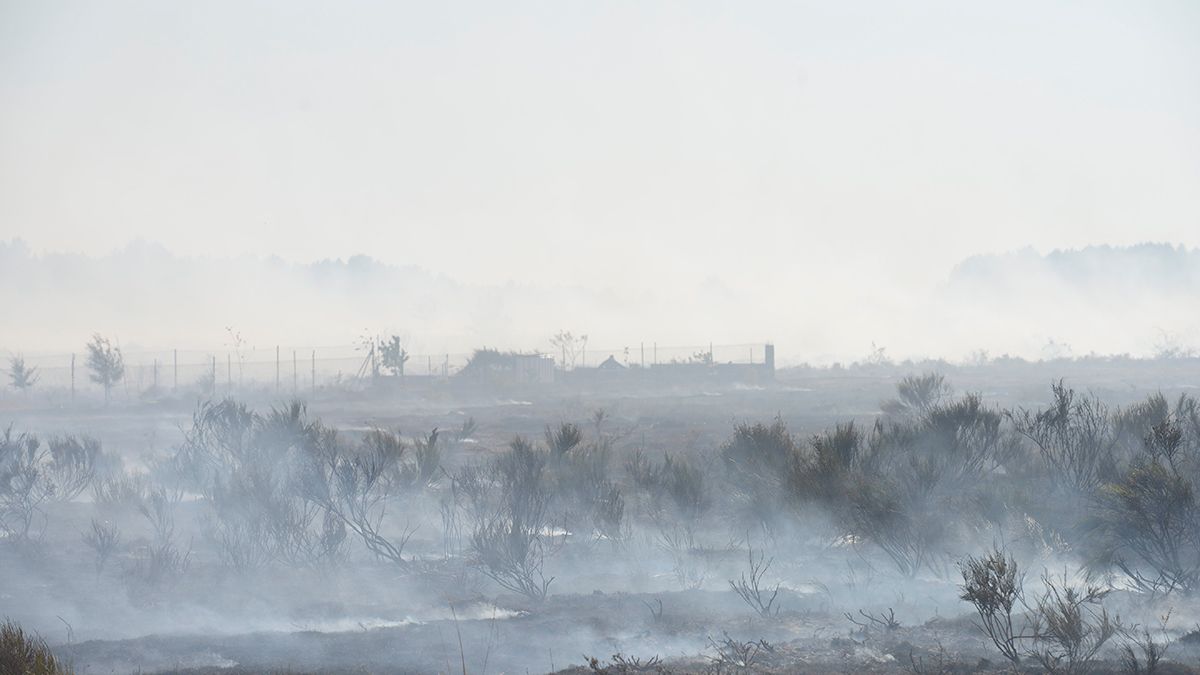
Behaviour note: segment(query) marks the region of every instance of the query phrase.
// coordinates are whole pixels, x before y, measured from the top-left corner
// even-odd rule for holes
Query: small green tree
[[[93,335],[92,339],[87,346],[88,354],[87,363],[92,372],[91,377],[92,381],[102,386],[105,394],[105,404],[109,404],[112,387],[123,379],[125,368],[122,354],[119,346],[115,346],[106,338],[97,333]]]
[[[380,336],[363,335],[360,339],[358,348],[367,353],[359,370],[358,377],[364,377],[368,374],[374,379],[380,378],[381,372],[386,370],[390,376],[403,378],[405,374],[405,366],[411,355],[403,348],[400,336],[394,335],[387,338]]]
[[[390,371],[391,375],[403,377],[405,373],[405,366],[411,355],[401,346],[401,337],[393,335],[387,339],[381,338],[378,342],[377,349],[382,367]]]
[[[36,367],[27,366],[22,355],[17,355],[10,358],[8,372],[10,380],[11,386],[23,392],[33,387],[39,377]]]

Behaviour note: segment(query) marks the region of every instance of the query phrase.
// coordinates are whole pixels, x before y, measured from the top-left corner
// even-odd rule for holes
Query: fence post
[[[158,361],[156,357],[153,362],[153,379],[152,377],[154,391],[157,393],[158,387]]]

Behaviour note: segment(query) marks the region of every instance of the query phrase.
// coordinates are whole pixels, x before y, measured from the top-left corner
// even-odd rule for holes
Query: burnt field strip
[[[1200,467],[1200,414],[1187,388],[1159,391],[1137,381],[1160,378],[1132,367],[1115,375],[1097,373],[1085,391],[1059,382],[1038,389],[1043,372],[955,373],[966,384],[994,383],[985,394],[965,390],[944,376],[812,375],[784,371],[772,385],[564,396],[554,392],[470,403],[328,393],[311,403],[236,399],[86,410],[68,417],[52,410],[27,411],[3,439],[4,596],[7,615],[47,639],[58,656],[82,672],[649,672],[1003,672],[1013,668],[1102,672],[1137,666],[1182,669],[1195,665],[1200,548],[1193,491]]]

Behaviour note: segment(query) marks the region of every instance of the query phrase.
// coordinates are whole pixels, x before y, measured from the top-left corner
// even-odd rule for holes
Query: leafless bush
[[[900,415],[925,413],[949,396],[952,390],[945,380],[944,376],[936,373],[926,373],[921,375],[911,375],[903,377],[897,384],[897,398],[882,402],[881,409],[886,413]]]
[[[101,455],[101,446],[98,440],[85,436],[66,435],[51,437],[47,443],[49,456],[46,465],[48,479],[52,486],[53,500],[65,503],[74,499],[91,485],[95,476],[97,462]]]
[[[254,567],[272,562],[308,566],[328,564],[338,559],[344,551],[347,526],[368,540],[368,547],[393,553],[379,529],[382,512],[380,505],[390,486],[389,479],[400,480],[395,464],[403,452],[389,453],[380,438],[399,440],[384,432],[366,435],[363,452],[345,454],[334,431],[309,418],[304,405],[296,401],[260,416],[239,403],[230,400],[203,404],[194,416],[192,425],[172,464],[180,480],[205,496],[212,510],[212,536],[225,563],[238,568]],[[368,453],[380,471],[365,480],[354,461]],[[367,487],[366,494],[353,491]]]
[[[330,511],[338,516],[344,525],[361,539],[369,551],[379,557],[404,566],[409,563],[403,558],[403,551],[417,527],[407,525],[398,534],[390,536],[384,528],[384,519],[392,496],[384,479],[396,457],[376,451],[368,453],[359,453],[338,457],[334,470],[336,484],[335,497],[326,503]]]
[[[661,621],[664,615],[664,607],[661,598],[655,598],[653,603],[644,600],[643,603],[650,612],[652,620],[657,623]]]
[[[621,490],[616,484],[605,481],[596,486],[592,503],[592,522],[595,529],[601,535],[611,540],[618,540],[623,538],[622,526],[624,515],[625,503]]]
[[[37,437],[26,434],[14,435],[10,426],[0,438],[0,528],[18,541],[28,540],[35,518],[42,513],[41,506],[52,494],[52,488],[46,480],[43,467],[45,454]]]
[[[1101,648],[1122,629],[1119,620],[1110,616],[1101,603],[1108,592],[1093,586],[1075,587],[1064,576],[1060,582],[1045,574],[1043,580],[1045,591],[1032,607],[1033,613],[1032,634],[1037,635],[1029,654],[1048,672],[1069,675],[1090,672],[1095,665],[1094,660]]]
[[[978,394],[968,393],[959,399],[931,407],[921,416],[916,432],[915,446],[924,461],[928,462],[937,473],[939,480],[976,481],[985,470],[995,468],[998,458],[997,451],[1001,443],[1002,414],[986,406]]]
[[[778,416],[771,425],[757,424],[741,424],[736,427],[732,439],[721,448],[720,455],[732,498],[744,525],[771,527],[787,512],[781,508],[789,496],[785,488],[788,476],[794,472],[800,460],[797,445]]]
[[[590,670],[595,673],[601,673],[605,675],[626,675],[630,673],[666,673],[661,660],[657,655],[646,659],[628,656],[619,653],[612,655],[610,662],[605,664],[595,657],[584,656]]]
[[[42,506],[48,502],[64,502],[72,500],[90,485],[95,473],[96,462],[101,453],[99,442],[92,438],[70,436],[54,437],[44,444],[35,436],[28,434],[16,434],[9,426],[0,437],[0,529],[19,541],[27,541],[38,517],[46,518]]]
[[[159,486],[152,489],[144,500],[137,505],[137,510],[147,521],[152,527],[155,537],[155,541],[160,544],[169,542],[173,539],[175,523],[174,518],[174,511],[181,499],[182,495]]]
[[[961,599],[971,603],[977,612],[978,620],[975,625],[985,633],[1005,658],[1015,665],[1019,663],[1022,650],[1020,642],[1033,636],[1026,634],[1025,627],[1017,628],[1014,621],[1022,621],[1019,605],[1022,601],[1023,583],[1015,560],[997,548],[980,558],[967,557],[960,566],[963,581]],[[1014,609],[1019,613],[1014,617]]]
[[[1009,414],[1017,431],[1034,444],[1056,483],[1070,487],[1080,492],[1087,492],[1114,475],[1117,467],[1113,449],[1115,443],[1107,407],[1095,397],[1079,395],[1060,381],[1051,385],[1054,401],[1049,408],[1032,412],[1023,408]]]
[[[981,495],[987,483],[981,478],[994,468],[995,455],[1000,443],[1001,414],[984,406],[978,396],[968,395],[958,400],[934,405],[913,420],[878,421],[866,436],[852,423],[838,425],[831,431],[812,437],[809,452],[803,454],[789,478],[789,488],[797,500],[825,508],[845,536],[878,546],[905,576],[914,576],[923,568],[944,573],[947,547],[983,516]]]
[[[789,470],[795,460],[797,449],[796,443],[781,419],[777,417],[771,425],[761,424],[741,424],[735,427],[733,437],[721,448],[721,458],[726,468],[736,474],[742,474],[757,478],[771,474],[780,475]]]
[[[663,509],[671,509],[674,520],[680,521],[690,532],[712,505],[712,498],[708,491],[705,475],[696,465],[685,459],[677,459],[668,453],[660,463],[649,460],[639,451],[626,462],[626,469],[635,485],[649,495],[651,514],[656,520],[661,519]]]
[[[327,502],[297,494],[285,483],[281,483],[258,471],[231,476],[227,483],[213,487],[213,509],[217,516],[214,531],[224,562],[235,568],[252,568],[276,561],[295,566],[316,566],[333,562],[340,558],[347,534],[345,524],[334,510],[326,507]]]
[[[228,567],[238,570],[247,570],[262,567],[273,559],[267,543],[267,534],[263,531],[261,522],[247,522],[227,518],[219,521],[213,528],[213,535],[221,562]]]
[[[549,426],[545,427],[545,439],[546,445],[554,456],[561,457],[566,455],[582,443],[583,437],[581,429],[575,423],[563,422],[555,429]]]
[[[662,484],[660,473],[661,465],[648,458],[643,450],[639,448],[624,462],[624,467],[635,487],[643,491],[651,491]]]
[[[623,537],[622,525],[624,521],[625,501],[621,487],[609,479],[612,450],[608,440],[598,442],[577,446],[569,453],[561,455],[550,454],[555,459],[547,467],[547,489],[553,492],[558,507],[567,525],[575,529],[589,528],[600,535],[615,541]]]
[[[899,478],[870,477],[860,479],[849,487],[848,506],[844,518],[850,532],[875,544],[890,558],[900,572],[908,577],[913,577],[925,566],[937,567],[938,559],[937,547],[947,535],[948,524],[946,514],[934,501],[930,484],[911,474],[899,474]]]
[[[177,582],[189,570],[191,550],[182,551],[170,541],[153,544],[138,551],[131,565],[126,572],[131,583],[130,588],[131,594],[142,590],[152,595]],[[152,604],[152,600],[147,598],[141,604]]]
[[[658,529],[658,545],[671,556],[672,571],[682,589],[693,590],[701,588],[708,575],[707,561],[699,552],[696,544],[694,530],[686,527],[682,527],[664,519],[657,519],[655,523]]]
[[[540,529],[548,507],[549,495],[545,480],[547,458],[545,453],[538,450],[526,440],[518,436],[511,442],[509,451],[500,456],[492,465],[496,483],[500,491],[502,508],[508,518],[518,523]]]
[[[478,431],[478,425],[474,417],[468,416],[454,433],[455,439],[460,442],[472,438],[474,434]]]
[[[906,669],[914,675],[949,675],[955,671],[940,640],[936,640],[937,649],[934,656],[928,660],[923,656],[917,656],[913,649],[909,649],[909,665]]]
[[[427,487],[434,484],[438,478],[441,459],[441,446],[439,442],[439,430],[435,427],[428,435],[414,439],[413,446],[414,461],[412,467],[413,478],[412,485],[420,487]]]
[[[1116,442],[1126,457],[1133,457],[1146,450],[1163,459],[1169,459],[1177,465],[1181,459],[1197,460],[1196,454],[1200,451],[1200,400],[1183,393],[1172,405],[1162,393],[1156,393],[1144,400],[1117,411],[1112,418],[1113,434]],[[1186,458],[1179,455],[1180,450],[1186,450]]]
[[[773,562],[773,559],[765,559],[765,554],[760,552],[756,559],[753,548],[748,548],[748,564],[749,578],[744,571],[737,581],[729,580],[730,587],[753,609],[761,616],[768,618],[778,616],[781,608],[776,603],[781,586],[777,583],[774,587],[768,587],[763,584],[763,577]]]
[[[141,473],[122,473],[98,480],[93,485],[93,502],[99,510],[107,514],[128,513],[136,511],[143,501],[147,499],[151,488],[147,476]]]
[[[1031,602],[1027,602],[1023,590],[1023,579],[1014,560],[998,549],[981,558],[968,557],[961,566],[963,581],[961,598],[975,607],[979,620],[976,624],[1015,667],[1026,657],[1034,659],[1046,672],[1072,674],[1090,672],[1099,651],[1116,635],[1124,630],[1117,619],[1110,616],[1102,603],[1109,591],[1091,585],[1075,586],[1064,576],[1059,580],[1043,574],[1043,593]]]
[[[1137,462],[1119,481],[1106,485],[1100,492],[1099,507],[1091,521],[1097,553],[1092,565],[1099,567],[1115,566],[1137,587],[1149,593],[1191,592],[1200,587],[1200,508],[1197,504],[1193,484],[1159,459],[1148,459]]]
[[[773,652],[775,648],[764,640],[752,641],[742,641],[732,638],[726,633],[720,641],[715,640],[710,636],[708,640],[710,648],[715,652],[710,659],[714,672],[724,672],[731,670],[738,672],[742,672],[752,669],[763,652]]]
[[[547,553],[543,532],[546,525],[546,513],[550,498],[545,483],[546,455],[518,436],[510,445],[510,449],[493,463],[491,469],[500,492],[499,511],[476,525],[471,538],[472,549],[483,573],[505,588],[540,602],[544,598],[554,577],[546,578],[543,571]]]
[[[94,552],[94,562],[97,574],[102,572],[107,562],[117,551],[120,545],[121,535],[119,529],[109,522],[102,522],[92,518],[91,523],[91,530],[82,534],[82,540]]]
[[[243,463],[254,461],[255,446],[254,439],[254,427],[259,418],[244,404],[229,399],[219,402],[206,402],[200,405],[193,415],[191,427],[186,431],[184,440],[177,450],[170,466],[180,479],[196,490],[207,495],[215,482],[238,470]]]
[[[881,630],[885,632],[891,632],[901,628],[901,623],[897,620],[893,609],[889,608],[886,612],[873,613],[860,609],[857,614],[862,620],[858,619],[852,614],[848,612],[844,614],[848,621],[857,626],[864,635],[868,634],[871,629]]]
[[[1172,407],[1162,395],[1155,395],[1143,402],[1122,410],[1115,416],[1114,423],[1130,457],[1127,469],[1098,490],[1096,515],[1088,521],[1094,553],[1091,563],[1094,569],[1104,570],[1114,565],[1137,588],[1150,593],[1193,592],[1200,587],[1200,508],[1195,493],[1200,476],[1200,407],[1195,399],[1183,395]],[[1131,449],[1133,437],[1141,433],[1140,448]]]
[[[800,499],[813,500],[826,505],[834,505],[845,492],[845,486],[853,473],[867,470],[864,466],[866,453],[863,446],[863,438],[854,422],[836,425],[834,430],[813,436],[810,441],[811,453],[805,457],[791,478],[792,488]]]
[[[546,552],[541,532],[524,523],[507,517],[500,517],[477,528],[472,536],[472,547],[484,574],[505,588],[539,602],[544,599],[554,577],[546,578],[543,571],[546,557]]]
[[[143,591],[152,595],[177,582],[188,570],[191,552],[190,545],[187,551],[181,551],[175,542],[175,526],[174,511],[182,496],[177,492],[172,492],[158,486],[151,490],[147,498],[138,505],[138,511],[151,526],[154,536],[151,543],[136,549],[131,565],[126,568],[126,576],[129,582],[131,594]],[[154,601],[144,598],[135,598],[136,601],[148,604]]]
[[[1170,639],[1167,633],[1167,624],[1170,618],[1170,611],[1160,621],[1158,636],[1152,634],[1148,627],[1140,627],[1135,625],[1121,631],[1124,642],[1121,647],[1120,660],[1123,672],[1129,675],[1152,675],[1159,672],[1159,666],[1169,647]]]
[[[493,505],[493,491],[496,486],[495,478],[497,474],[486,467],[473,464],[469,464],[460,468],[451,478],[451,492],[454,503],[465,510],[468,521],[475,524],[482,523],[497,507]]]
[[[674,459],[669,455],[664,459],[663,473],[666,484],[666,491],[680,516],[688,527],[693,527],[711,506],[712,501],[707,489],[704,473],[691,462],[681,459]]]

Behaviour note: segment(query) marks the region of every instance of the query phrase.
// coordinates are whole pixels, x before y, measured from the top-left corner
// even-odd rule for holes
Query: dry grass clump
[[[0,627],[0,673],[19,675],[70,675],[73,671],[65,664],[55,657],[43,639],[35,635],[27,634],[17,623],[7,619]]]

